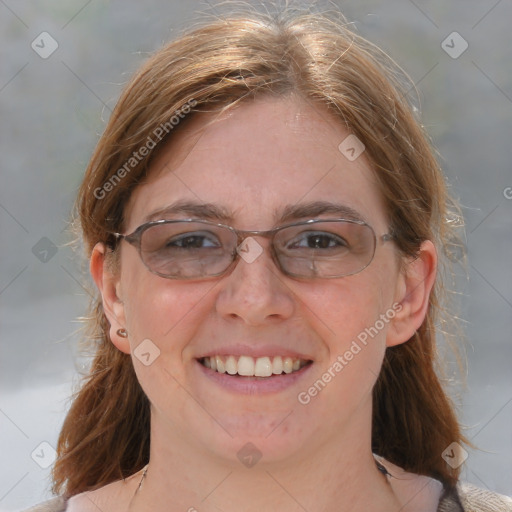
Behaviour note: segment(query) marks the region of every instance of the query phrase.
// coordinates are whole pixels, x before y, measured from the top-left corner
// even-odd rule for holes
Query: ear
[[[114,275],[106,263],[106,253],[107,249],[103,243],[97,243],[92,252],[90,260],[90,272],[101,294],[102,298],[103,309],[110,324],[110,338],[114,345],[122,352],[129,354],[130,350],[129,340],[125,337],[122,337],[117,334],[118,329],[125,329],[126,323],[124,304],[119,296],[119,276]]]
[[[435,282],[437,266],[437,254],[434,244],[428,239],[422,243],[417,257],[406,262],[404,268],[401,272],[396,288],[395,301],[401,305],[401,309],[396,309],[396,314],[391,323],[387,333],[386,346],[394,346],[406,342],[411,338],[424,321],[428,308],[430,294]]]

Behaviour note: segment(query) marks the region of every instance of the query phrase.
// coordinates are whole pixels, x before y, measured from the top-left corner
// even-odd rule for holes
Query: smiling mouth
[[[306,366],[312,363],[313,361],[297,358],[277,356],[273,357],[261,357],[255,358],[248,356],[224,356],[216,355],[197,359],[203,366],[219,373],[226,373],[234,376],[257,377],[271,377],[275,375],[288,374],[294,373]]]

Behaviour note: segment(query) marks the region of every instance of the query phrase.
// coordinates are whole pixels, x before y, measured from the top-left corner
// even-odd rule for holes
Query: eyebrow
[[[181,214],[181,215],[185,214],[189,216],[200,218],[207,220],[232,221],[233,218],[229,211],[222,206],[211,203],[200,203],[188,201],[178,201],[168,206],[154,211],[144,218],[144,222],[149,222],[155,220],[159,220],[165,217]]]
[[[278,224],[292,222],[297,220],[316,217],[327,214],[333,214],[345,219],[360,221],[364,221],[362,215],[354,209],[344,204],[325,201],[312,201],[314,202],[303,203],[292,205],[286,205],[280,212],[277,209],[274,214]],[[144,223],[177,215],[187,215],[191,217],[214,221],[227,222],[233,222],[235,216],[230,211],[223,206],[211,203],[200,203],[189,201],[178,201],[163,208],[154,211],[144,218]]]
[[[316,217],[327,214],[333,214],[345,219],[360,221],[364,221],[362,215],[354,209],[344,204],[325,201],[314,201],[314,202],[295,204],[297,205],[287,205],[283,210],[279,219],[280,223],[292,222],[299,219]]]

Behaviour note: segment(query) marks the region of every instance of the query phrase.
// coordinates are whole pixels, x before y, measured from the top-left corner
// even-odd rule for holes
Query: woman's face
[[[366,269],[354,275],[332,279],[295,279],[282,274],[271,258],[268,239],[256,236],[250,250],[255,258],[240,258],[230,274],[203,280],[172,280],[153,274],[143,265],[136,248],[124,241],[121,245],[121,263],[115,289],[119,300],[112,309],[128,332],[128,341],[118,340],[116,345],[131,353],[137,376],[152,405],[153,430],[172,437],[201,452],[232,460],[256,449],[269,461],[301,456],[342,435],[369,441],[371,418],[371,391],[379,373],[389,330],[394,321],[403,287],[394,243],[378,241],[374,259]],[[267,230],[282,224],[283,213],[322,201],[350,208],[373,228],[378,238],[389,230],[385,211],[373,174],[364,153],[354,159],[350,148],[343,153],[338,147],[350,134],[325,109],[292,98],[260,100],[243,104],[208,126],[204,123],[214,117],[198,116],[165,147],[152,164],[149,181],[135,189],[126,210],[125,233],[130,233],[149,218],[181,219],[198,216],[187,211],[152,215],[177,202],[214,205],[232,218],[217,220],[241,230]],[[296,372],[258,378],[220,373],[204,366],[204,357],[219,355],[225,365],[229,356],[247,356],[263,367],[269,363],[279,372],[278,356],[301,360],[306,366]],[[293,220],[343,218],[341,213],[319,211]]]

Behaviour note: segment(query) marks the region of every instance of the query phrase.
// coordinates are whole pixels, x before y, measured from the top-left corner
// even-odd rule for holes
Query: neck
[[[153,421],[150,461],[146,475],[139,490],[134,497],[130,511],[144,512],[195,511],[205,512],[239,510],[250,512],[273,510],[278,509],[282,512],[333,510],[340,512],[355,512],[371,510],[375,512],[396,512],[401,508],[385,476],[378,468],[370,449],[370,432],[361,437],[361,432],[345,432],[335,440],[325,439],[309,448],[304,447],[296,454],[278,462],[265,462],[263,457],[253,467],[246,467],[238,461],[222,460],[174,435],[171,431],[160,428],[157,421]]]

